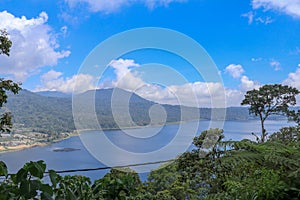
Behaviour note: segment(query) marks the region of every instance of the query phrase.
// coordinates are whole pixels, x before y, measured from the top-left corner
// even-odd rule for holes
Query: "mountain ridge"
[[[33,92],[42,96],[49,97],[67,98],[72,96],[72,94],[68,93],[61,92],[55,91],[39,91],[37,92]]]
[[[18,95],[9,94],[8,101],[4,108],[10,110],[14,116],[13,120],[15,124],[31,129],[35,132],[39,132],[49,134],[57,134],[63,132],[71,132],[75,130],[72,111],[72,99],[58,93],[51,92],[51,96],[43,94],[33,92],[26,90],[21,90]],[[129,127],[151,125],[151,120],[149,116],[149,109],[155,105],[159,105],[166,110],[166,122],[169,123],[199,119],[199,112],[200,114],[200,119],[209,120],[211,119],[211,113],[214,109],[215,116],[215,120],[222,119],[222,109],[220,108],[210,109],[212,108],[203,108],[183,107],[188,113],[185,119],[181,119],[181,106],[175,105],[159,104],[145,99],[133,93],[132,94],[122,89],[116,89],[120,92],[114,94],[120,95],[116,100],[115,105],[123,106],[124,103],[122,98],[131,95],[128,102],[129,110],[132,120],[128,120],[128,117],[121,113],[122,116],[118,116],[119,120],[123,121],[122,127]],[[117,129],[121,127],[116,123],[111,109],[112,105],[111,98],[114,93],[114,89],[99,89],[95,91],[89,91],[77,95],[86,98],[90,95],[90,98],[94,98],[95,93],[95,105],[98,121],[102,128],[103,129]],[[248,109],[244,107],[230,107],[225,109],[227,110],[226,120],[246,120],[251,119],[248,112]],[[58,97],[54,95],[60,95]]]

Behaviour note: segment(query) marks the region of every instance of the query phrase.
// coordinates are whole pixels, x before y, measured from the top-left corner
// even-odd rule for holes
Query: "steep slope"
[[[95,98],[95,104],[97,119],[103,129],[107,129],[149,125],[156,124],[160,124],[162,107],[165,111],[167,122],[174,122],[198,119],[200,114],[201,119],[211,119],[211,115],[212,109],[206,108],[193,108],[170,105],[160,105],[142,98],[139,96],[120,89],[100,89],[102,90],[90,91],[75,96],[82,100],[82,110],[79,110],[81,114],[81,118],[85,120],[86,128],[91,128],[89,118],[89,114],[85,112],[84,107],[86,103]],[[23,127],[33,131],[51,134],[55,134],[63,132],[70,132],[75,130],[72,111],[72,97],[67,97],[60,93],[46,92],[42,95],[25,90],[23,90],[17,95],[9,95],[8,103],[3,108],[10,110],[14,116],[14,122],[18,128]],[[227,120],[245,120],[249,119],[248,108],[235,107],[237,108],[227,108]],[[215,119],[221,119],[222,109],[214,109],[215,115]],[[181,118],[181,108],[186,112],[185,118]],[[149,114],[150,110],[153,117],[159,121],[151,121]],[[159,112],[154,112],[157,107]],[[114,116],[111,108],[114,108]],[[155,108],[153,113],[150,109]],[[116,118],[119,123],[116,123]],[[128,101],[126,104],[126,98]]]
[[[21,90],[18,95],[10,95],[7,103],[5,106],[11,111],[14,117],[13,119],[15,123],[19,124],[26,128],[32,128],[33,131],[51,134],[56,133],[64,132],[68,132],[74,130],[74,125],[72,117],[72,108],[71,99],[63,98],[51,97],[47,97],[36,94],[26,90]]]

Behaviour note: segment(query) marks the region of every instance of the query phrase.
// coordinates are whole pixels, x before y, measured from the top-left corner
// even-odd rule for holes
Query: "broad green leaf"
[[[53,190],[52,187],[47,184],[42,184],[40,188],[41,192],[42,190],[41,198],[44,199],[48,200],[48,199],[50,200],[54,198],[52,198],[53,194]]]
[[[49,174],[51,182],[53,187],[55,188],[57,184],[57,179],[59,175],[53,170],[49,170]]]
[[[43,178],[46,167],[46,165],[42,162],[44,161],[39,161],[37,162],[32,162],[28,163],[27,168],[28,166],[28,170],[31,174],[33,176],[40,178],[40,179]]]
[[[2,161],[0,161],[0,176],[7,176],[8,174],[8,170],[6,164]]]
[[[16,183],[19,183],[27,179],[28,171],[27,171],[23,168],[22,168],[17,172],[16,177]]]

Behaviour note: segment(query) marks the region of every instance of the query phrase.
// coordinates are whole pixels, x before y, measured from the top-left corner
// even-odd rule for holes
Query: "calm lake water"
[[[200,121],[196,131],[191,132],[198,122],[191,122],[180,124],[174,124],[161,127],[156,127],[137,129],[126,130],[130,135],[126,134],[120,130],[105,131],[104,134],[111,142],[120,148],[130,153],[126,156],[108,148],[99,139],[96,131],[90,131],[85,133],[88,139],[84,139],[84,143],[94,142],[100,153],[102,162],[98,161],[95,157],[98,152],[91,153],[86,148],[79,136],[72,137],[62,141],[46,146],[40,147],[36,147],[15,152],[0,153],[0,160],[5,161],[11,173],[15,173],[19,169],[28,161],[44,160],[47,165],[47,169],[62,170],[92,168],[103,167],[108,164],[113,166],[130,164],[144,162],[143,158],[135,157],[136,155],[149,152],[149,154],[153,153],[152,157],[150,156],[148,161],[158,161],[170,159],[181,153],[187,144],[182,145],[186,142],[191,150],[190,142],[194,135],[199,135],[203,130],[207,130],[211,126],[211,121]],[[223,128],[226,139],[239,140],[246,138],[253,139],[251,132],[260,133],[260,122],[255,120],[247,121],[226,121]],[[266,128],[269,133],[272,133],[284,126],[290,126],[294,124],[278,120],[274,121],[270,120],[266,122]],[[101,171],[81,172],[76,174],[88,176],[93,180],[103,177],[109,170],[103,170]],[[62,148],[73,148],[79,150],[66,152],[55,152],[54,149],[59,149]],[[157,153],[157,149],[162,149],[172,143],[172,147],[163,153]],[[142,172],[155,168],[158,165],[153,165],[146,168],[138,168],[137,171]],[[184,130],[176,140],[172,140],[180,130]],[[147,173],[140,173],[141,178],[145,180]],[[212,125],[214,127],[221,126],[217,123]],[[89,149],[93,148],[88,144]],[[145,138],[147,135],[152,137]],[[107,159],[111,161],[106,163]],[[154,135],[152,134],[158,132]]]

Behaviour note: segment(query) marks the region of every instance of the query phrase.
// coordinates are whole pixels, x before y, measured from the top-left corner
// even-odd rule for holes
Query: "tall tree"
[[[253,133],[261,143],[266,141],[267,133],[264,124],[266,119],[271,115],[277,114],[284,115],[288,116],[289,112],[289,106],[292,106],[296,104],[296,100],[295,96],[300,93],[297,89],[289,86],[284,86],[280,84],[275,84],[271,85],[265,85],[257,89],[252,90],[247,92],[244,99],[240,105],[250,105],[249,109],[249,113],[254,115],[259,116],[261,124],[261,129],[262,131],[260,139]]]
[[[7,97],[8,99],[7,92],[9,92],[9,91],[15,94],[17,94],[20,89],[21,89],[19,85],[11,80],[6,80],[2,78],[0,78],[0,109],[3,105],[3,104],[7,102]],[[3,54],[9,56],[10,50],[12,43],[8,37],[8,33],[4,30],[0,30],[0,55]],[[12,127],[12,116],[10,112],[4,112],[0,117],[0,133],[3,132],[9,132]]]

